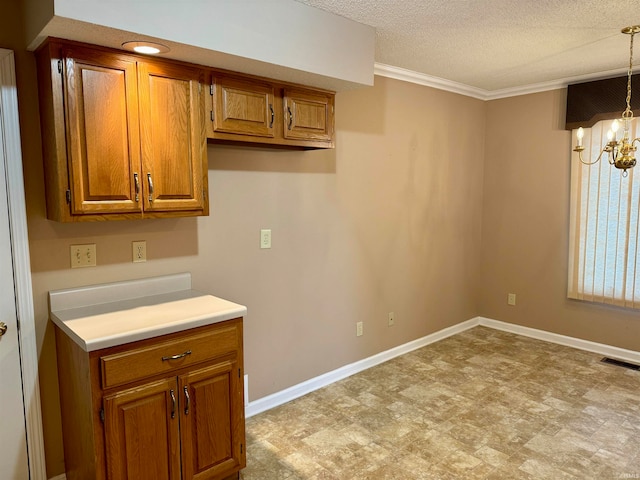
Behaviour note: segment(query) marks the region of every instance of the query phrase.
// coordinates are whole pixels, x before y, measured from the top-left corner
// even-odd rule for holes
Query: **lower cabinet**
[[[89,353],[84,352],[60,330],[56,329],[67,479],[192,480],[237,478],[238,471],[246,465],[242,361],[242,319],[235,319],[204,327]],[[90,391],[83,391],[81,384],[85,373],[89,373]],[[80,424],[86,418],[94,418],[91,430]]]

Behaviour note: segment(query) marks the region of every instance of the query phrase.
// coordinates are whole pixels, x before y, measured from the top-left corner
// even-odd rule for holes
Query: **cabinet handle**
[[[173,389],[171,389],[170,392],[170,394],[172,402],[171,417],[172,419],[175,418],[176,403],[176,399],[175,394]]]
[[[162,361],[166,361],[179,359],[187,356],[191,354],[192,353],[191,350],[188,350],[181,354],[177,354],[172,356],[164,356],[162,357]]]
[[[292,128],[293,117],[292,112],[290,107],[287,107],[287,110],[289,118],[288,126],[288,130],[291,130]]]
[[[189,414],[190,404],[190,396],[188,390],[188,386],[185,386],[184,388],[184,392],[186,400],[186,404],[184,412],[186,416],[187,415]]]
[[[138,202],[139,202],[139,198],[140,186],[138,173],[134,173],[135,194],[135,201]]]
[[[153,196],[154,190],[152,178],[150,173],[147,174],[147,175],[149,190],[149,202],[152,203],[153,201]]]
[[[271,119],[270,121],[269,128],[271,128],[273,127],[274,119],[274,112],[273,105],[271,104],[269,104],[270,114]]]

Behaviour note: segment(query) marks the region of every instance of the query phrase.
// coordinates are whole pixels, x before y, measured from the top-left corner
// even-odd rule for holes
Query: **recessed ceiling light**
[[[170,50],[167,46],[160,44],[152,42],[144,41],[129,41],[122,44],[123,48],[128,50],[138,52],[136,53],[151,54],[166,53]]]

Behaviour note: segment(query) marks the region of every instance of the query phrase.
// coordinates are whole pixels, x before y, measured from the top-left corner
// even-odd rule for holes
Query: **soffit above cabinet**
[[[267,2],[256,0],[238,0],[231,2],[215,2],[200,0],[153,2],[121,2],[94,0],[25,0],[26,31],[29,49],[36,49],[47,36],[57,37],[121,49],[122,42],[136,40],[148,40],[168,45],[171,50],[162,57],[336,91],[341,91],[373,85],[374,72],[375,28],[290,0],[279,0]]]

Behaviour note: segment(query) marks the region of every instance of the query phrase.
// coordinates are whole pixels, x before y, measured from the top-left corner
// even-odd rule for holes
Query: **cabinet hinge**
[[[210,95],[213,96],[213,92],[214,88],[212,83],[210,86]]]
[[[242,455],[243,451],[243,444],[240,444],[240,452]]]
[[[238,377],[241,378],[241,370],[239,367],[238,372]]]
[[[100,410],[100,419],[102,422],[103,424],[105,421],[105,415],[104,410],[102,407]]]
[[[69,205],[71,202],[71,192],[68,188],[68,190],[66,190],[66,201]]]
[[[60,60],[58,60],[57,65],[58,73],[61,74],[62,74],[62,61]]]
[[[213,110],[211,111],[210,112],[210,120],[213,121],[214,121],[214,114]]]

